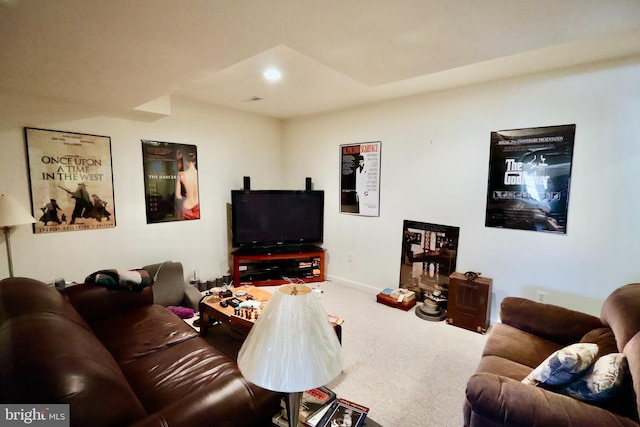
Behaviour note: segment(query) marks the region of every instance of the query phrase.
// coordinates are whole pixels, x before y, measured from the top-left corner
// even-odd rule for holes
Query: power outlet
[[[537,290],[536,292],[537,298],[537,302],[542,303],[546,303],[547,292],[542,290]]]
[[[352,254],[348,254],[347,257],[347,262],[349,262],[349,263],[353,262],[353,258]]]

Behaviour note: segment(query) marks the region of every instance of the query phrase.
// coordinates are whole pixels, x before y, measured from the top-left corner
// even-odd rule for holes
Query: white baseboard
[[[359,282],[354,281],[340,277],[329,275],[326,276],[326,281],[335,282],[360,289],[367,292],[373,294],[371,295],[376,295],[381,292],[382,289],[375,287]]]

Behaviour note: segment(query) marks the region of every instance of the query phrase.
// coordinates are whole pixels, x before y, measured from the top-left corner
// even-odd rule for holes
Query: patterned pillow
[[[562,385],[570,383],[585,372],[593,363],[598,352],[598,348],[597,344],[589,343],[576,343],[568,346],[553,353],[527,376],[521,382],[530,385],[537,385],[542,383],[548,385]]]
[[[560,391],[565,394],[580,400],[600,402],[612,398],[618,390],[622,387],[625,375],[626,361],[626,357],[621,353],[612,353],[603,356],[598,360],[587,370],[583,376],[572,382]]]

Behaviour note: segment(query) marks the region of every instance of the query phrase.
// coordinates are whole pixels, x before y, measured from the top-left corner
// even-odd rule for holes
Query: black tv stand
[[[276,285],[288,283],[287,278],[295,282],[299,281],[308,282],[319,282],[324,281],[324,260],[325,252],[321,247],[314,245],[285,245],[273,247],[263,247],[241,248],[233,252],[233,279],[236,286],[247,285],[261,286],[270,285]]]

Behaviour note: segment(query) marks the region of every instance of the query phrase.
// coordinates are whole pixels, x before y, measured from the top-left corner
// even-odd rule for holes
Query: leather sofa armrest
[[[560,344],[567,344],[578,342],[587,332],[603,326],[599,318],[594,316],[551,304],[539,303],[528,299],[516,297],[507,297],[502,300],[500,311],[500,317],[502,322],[519,329]]]
[[[139,292],[133,292],[122,290],[112,290],[99,286],[91,284],[81,284],[65,288],[60,291],[69,301],[83,318],[90,323],[102,318],[108,317],[148,305],[153,304],[153,294],[150,286]]]
[[[465,425],[470,426],[496,425],[511,426],[535,425],[539,427],[576,426],[592,426],[596,425],[613,427],[630,426],[638,427],[635,422],[628,418],[617,415],[602,408],[582,402],[576,399],[540,388],[525,384],[509,378],[489,373],[477,373],[470,378],[466,388],[467,406],[465,417]]]

